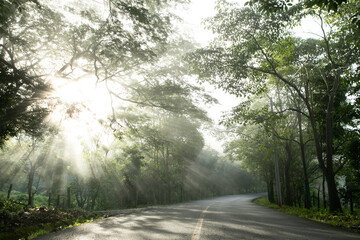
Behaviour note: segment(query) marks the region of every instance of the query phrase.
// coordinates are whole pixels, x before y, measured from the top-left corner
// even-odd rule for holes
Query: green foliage
[[[7,194],[4,192],[0,192],[0,200],[5,200],[7,198]]]
[[[280,207],[278,205],[270,203],[266,198],[261,198],[256,200],[255,199],[255,203],[281,211],[289,214],[299,216],[311,220],[324,223],[329,224],[347,229],[356,231],[360,231],[360,216],[356,215],[346,212],[340,213],[332,213],[325,209],[320,209],[315,208],[309,209],[283,205],[284,206]]]
[[[325,10],[337,12],[339,8],[342,4],[345,4],[349,1],[347,0],[309,0],[306,2],[306,6],[309,8],[314,7],[312,6],[317,6],[322,9],[327,9]]]
[[[0,209],[1,213],[8,212],[17,212],[22,211],[25,205],[20,203],[17,201],[10,199],[6,199],[8,200],[2,200],[0,203]]]
[[[34,205],[37,206],[47,206],[48,204],[48,196],[40,195],[35,195],[34,198]]]
[[[281,11],[289,11],[290,8],[295,5],[293,0],[270,0],[272,1],[266,0],[248,0],[245,5],[253,6],[258,5],[260,5],[260,8],[263,12],[270,13]],[[304,0],[302,1],[298,1],[303,4],[308,8],[312,8],[315,6],[328,11],[332,11],[337,12],[340,6],[350,1],[346,0]]]
[[[304,7],[303,1],[292,6],[291,1],[284,0],[266,1],[249,1],[248,6],[242,7],[219,0],[216,16],[207,20],[208,26],[216,36],[210,45],[188,54],[187,59],[200,80],[213,84],[237,96],[249,98],[233,110],[231,114],[224,121],[230,129],[235,129],[237,136],[242,137],[241,131],[246,124],[260,125],[266,132],[282,141],[271,147],[283,149],[279,156],[283,163],[285,195],[289,205],[291,196],[290,171],[294,170],[295,161],[292,144],[297,141],[296,111],[307,118],[310,125],[304,126],[311,131],[314,144],[305,149],[315,149],[319,167],[323,171],[328,187],[330,207],[332,211],[339,211],[341,207],[334,177],[345,164],[343,145],[356,135],[358,118],[355,101],[349,99],[358,99],[358,88],[353,88],[357,85],[353,80],[358,76],[356,67],[359,62],[359,42],[354,36],[359,36],[359,30],[350,23],[352,16],[356,15],[359,8],[359,2],[351,1],[342,4],[342,1],[314,1],[321,7],[328,6],[330,13]],[[322,23],[319,30],[321,34],[318,39],[304,39],[293,36],[289,29],[299,24],[304,16],[312,16]],[[273,109],[264,104],[262,108],[253,103],[264,97],[276,99]],[[308,170],[303,141],[300,145],[302,152],[302,161],[304,176]],[[242,148],[237,156],[244,161],[252,155],[243,153],[248,151]],[[272,185],[273,180],[270,178],[267,184]],[[307,179],[304,184],[309,185]],[[327,27],[333,30],[328,32]],[[241,124],[240,130],[236,129]]]
[[[0,146],[3,146],[5,140],[12,136],[15,136],[23,131],[31,135],[37,135],[41,133],[42,123],[48,114],[49,113],[49,109],[46,105],[45,101],[39,100],[44,93],[50,90],[49,84],[45,84],[44,80],[38,77],[29,76],[24,70],[20,70],[3,59],[0,59],[0,89],[1,87],[0,96],[0,120],[2,123],[0,127]]]
[[[15,239],[26,238],[31,239],[51,232],[69,227],[78,225],[100,219],[99,214],[82,210],[71,210],[63,211],[56,209],[49,209],[44,207],[36,208],[29,208],[18,202],[11,200],[4,201],[0,201],[0,239]]]
[[[124,84],[124,75],[130,75],[136,70],[157,60],[159,56],[165,51],[169,35],[172,31],[172,15],[163,10],[172,4],[187,2],[181,0],[148,2],[150,1],[109,1],[102,6],[103,10],[98,10],[96,4],[92,2],[81,1],[61,7],[51,2],[39,2],[35,0],[15,1],[1,0],[0,21],[1,30],[0,63],[0,122],[0,147],[9,138],[23,132],[32,135],[38,135],[45,123],[45,119],[54,106],[62,103],[51,97],[51,82],[46,78],[54,78],[54,74],[64,80],[69,80],[75,66],[85,72],[91,73],[97,78],[97,82],[106,81],[126,89],[128,84]],[[68,114],[72,116],[74,105],[64,104]],[[108,88],[110,95],[121,96]],[[103,17],[102,11],[108,10],[108,17]],[[69,15],[75,16],[71,19],[67,19]]]
[[[26,203],[28,199],[28,195],[23,193],[19,193],[21,194],[15,194],[13,195],[13,199],[20,202]]]

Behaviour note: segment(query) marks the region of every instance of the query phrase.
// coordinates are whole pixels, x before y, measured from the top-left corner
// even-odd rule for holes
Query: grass
[[[339,213],[331,213],[326,209],[321,209],[313,208],[309,209],[283,205],[282,207],[271,203],[265,198],[260,198],[254,201],[257,204],[275,209],[289,214],[294,215],[311,220],[332,225],[353,231],[360,232],[360,217],[355,214],[350,214],[349,212]]]
[[[55,224],[46,224],[38,229],[29,233],[27,233],[28,235],[27,239],[33,239],[40,236],[48,234],[52,232],[69,228],[76,226],[77,226],[92,222],[96,220],[102,219],[102,217],[98,217],[100,218],[93,219],[93,218],[86,220],[76,220],[72,225],[70,220],[70,222],[59,222]],[[27,238],[23,238],[21,239],[25,239]]]

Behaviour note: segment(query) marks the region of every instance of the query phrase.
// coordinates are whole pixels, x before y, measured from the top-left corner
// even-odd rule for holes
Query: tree
[[[96,77],[98,83],[106,83],[110,94],[114,96],[122,95],[109,90],[115,88],[111,84],[127,86],[125,79],[130,79],[129,75],[154,61],[166,48],[167,40],[172,29],[171,16],[162,9],[187,1],[180,0],[151,2],[147,1],[108,1],[103,5],[92,2],[77,1],[66,6],[60,6],[50,1],[6,1],[2,0],[0,14],[0,76],[1,80],[0,103],[0,120],[2,124],[0,128],[0,146],[9,137],[13,136],[22,131],[33,133],[41,126],[54,105],[60,103],[51,98],[51,86],[57,78],[65,79],[71,82],[90,74]],[[109,15],[105,16],[100,12],[107,9]],[[77,16],[72,19],[67,19],[68,15]]]
[[[43,78],[36,76],[32,76],[27,73],[25,69],[18,69],[15,65],[15,61],[12,57],[12,48],[8,49],[9,42],[8,44],[6,37],[0,38],[4,44],[0,44],[0,81],[0,119],[1,123],[0,130],[0,146],[3,146],[4,142],[10,137],[22,132],[26,132],[27,134],[36,135],[42,127],[45,119],[48,116],[51,106],[47,100],[46,102],[45,94],[51,89],[49,84],[45,82]]]
[[[329,194],[330,207],[331,211],[342,210],[336,188],[334,162],[334,118],[335,106],[343,102],[341,95],[345,93],[341,89],[348,89],[351,85],[343,76],[352,69],[352,64],[356,61],[357,50],[351,52],[349,48],[340,47],[341,39],[333,39],[331,33],[327,33],[324,27],[325,21],[322,13],[315,13],[322,23],[321,28],[323,35],[321,40],[303,40],[292,37],[285,29],[291,19],[291,15],[283,12],[277,12],[266,15],[261,14],[257,7],[237,9],[229,4],[224,3],[218,5],[218,14],[209,21],[211,28],[218,36],[208,49],[201,49],[191,54],[189,58],[200,77],[238,96],[245,95],[258,94],[265,91],[267,79],[271,76],[275,78],[297,95],[306,108],[306,112],[300,112],[308,117],[311,124],[318,162],[326,178]],[[324,101],[325,109],[320,110],[316,100],[317,96]],[[324,121],[318,121],[320,112],[325,114]],[[323,146],[322,144],[321,133],[325,133]]]
[[[142,160],[144,158],[141,154],[141,153],[139,149],[136,145],[125,149],[125,157],[128,158],[123,168],[124,174],[124,182],[130,192],[130,199],[134,200],[134,206],[137,207],[138,201],[138,180],[139,176],[141,173],[141,166],[143,165]]]
[[[273,151],[273,137],[260,125],[253,125],[249,123],[246,127],[240,127],[236,128],[230,127],[237,137],[237,139],[230,142],[227,146],[225,152],[230,160],[235,161],[239,161],[244,169],[251,172],[263,181],[265,182],[268,194],[269,201],[273,203],[275,202],[274,187],[275,174],[274,170]]]

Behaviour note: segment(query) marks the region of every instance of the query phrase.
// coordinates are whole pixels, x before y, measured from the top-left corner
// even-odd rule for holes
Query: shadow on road
[[[200,216],[204,209],[209,208],[203,216],[202,228],[200,234],[200,239],[327,239],[360,239],[360,234],[346,232],[330,226],[289,215],[278,211],[254,204],[251,200],[261,195],[236,195],[212,199],[165,206],[152,207],[136,211],[132,213],[122,214],[95,222],[57,232],[38,239],[151,239],[191,239]]]

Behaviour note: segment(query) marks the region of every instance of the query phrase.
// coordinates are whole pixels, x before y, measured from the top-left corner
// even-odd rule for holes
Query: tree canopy
[[[158,204],[167,204],[229,194],[267,191],[270,202],[294,206],[328,208],[333,212],[340,212],[349,205],[350,210],[360,198],[359,179],[359,107],[360,99],[359,70],[360,40],[359,14],[360,2],[352,0],[309,0],[303,1],[281,0],[251,0],[242,6],[222,0],[216,2],[216,14],[204,22],[215,35],[206,47],[201,47],[179,29],[181,18],[175,14],[177,7],[190,2],[186,0],[149,0],[68,1],[32,0],[18,1],[0,0],[0,184],[0,199],[11,198],[25,202],[27,206],[44,205],[50,207],[95,210],[126,208]],[[225,128],[221,131],[229,136],[222,154],[208,147],[205,129],[215,125],[208,115],[208,107],[219,101],[207,92],[207,83],[237,97],[240,103],[224,116],[221,123]],[[312,38],[296,33],[306,18],[318,22],[317,31]]]
[[[208,26],[217,36],[207,48],[199,49],[187,56],[195,71],[203,80],[217,85],[227,91],[238,96],[245,96],[251,99],[265,93],[272,96],[275,90],[284,89],[287,93],[278,99],[278,114],[288,111],[298,112],[308,119],[313,135],[313,139],[319,166],[326,178],[329,193],[330,207],[331,211],[338,211],[341,207],[336,186],[335,179],[337,160],[338,138],[345,139],[348,133],[357,135],[357,131],[348,131],[347,125],[356,127],[357,116],[354,103],[348,101],[348,95],[356,84],[353,83],[352,76],[357,74],[358,54],[357,40],[351,39],[354,34],[358,34],[359,29],[348,21],[353,13],[349,9],[357,9],[358,4],[354,2],[349,2],[329,13],[325,12],[318,8],[313,8],[301,2],[292,6],[289,1],[276,1],[272,2],[256,1],[251,1],[248,7],[241,8],[221,0],[217,7],[218,11],[217,15],[208,20]],[[311,16],[320,22],[320,34],[318,39],[304,39],[296,37],[288,30],[297,24],[305,16]],[[235,108],[233,121],[239,121],[237,112],[244,117],[244,107],[249,106],[250,100]],[[247,117],[265,121],[260,112],[256,112]],[[284,106],[284,98],[291,98],[289,106]],[[268,2],[273,8],[263,14]],[[351,30],[351,34],[344,34],[346,28]]]
[[[0,11],[1,30],[0,45],[1,88],[0,92],[1,120],[0,144],[2,148],[0,154],[0,176],[1,198],[5,198],[4,192],[8,191],[8,196],[32,206],[40,204],[60,208],[79,208],[94,210],[135,207],[151,204],[166,204],[227,194],[259,191],[263,186],[253,176],[241,168],[238,162],[232,162],[206,146],[203,134],[204,126],[212,124],[204,107],[217,102],[203,87],[195,83],[193,72],[184,58],[185,54],[196,49],[196,44],[189,38],[180,34],[175,23],[179,18],[173,13],[175,6],[189,2],[185,0],[135,1],[69,1],[65,4],[48,0],[36,1],[2,1],[3,7]],[[79,97],[84,93],[102,108],[111,110],[103,116],[93,111],[88,103]],[[94,86],[99,91],[104,89],[105,96],[98,95],[88,86]],[[83,91],[73,91],[77,84]],[[70,99],[62,98],[63,94]]]

